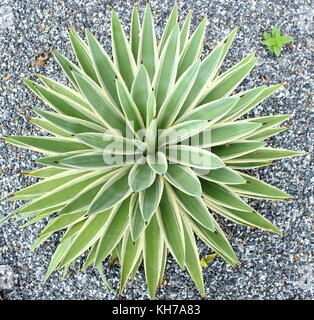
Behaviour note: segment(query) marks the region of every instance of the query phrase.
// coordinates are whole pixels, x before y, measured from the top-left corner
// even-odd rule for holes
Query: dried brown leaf
[[[35,55],[36,60],[34,62],[35,66],[39,67],[45,65],[49,59],[51,55],[51,53],[47,53],[41,58],[37,59],[38,55]]]

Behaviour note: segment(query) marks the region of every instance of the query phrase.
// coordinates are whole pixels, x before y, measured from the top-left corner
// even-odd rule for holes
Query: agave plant
[[[234,267],[239,261],[214,216],[218,214],[227,219],[246,226],[263,229],[280,234],[280,230],[248,205],[242,198],[286,200],[290,195],[241,171],[270,164],[274,160],[299,155],[304,153],[267,147],[264,140],[285,129],[274,126],[288,119],[290,115],[278,115],[238,120],[246,113],[277,90],[281,85],[269,87],[262,86],[234,94],[235,90],[258,60],[251,54],[222,74],[219,70],[235,36],[235,29],[204,58],[200,58],[204,39],[206,18],[201,21],[194,32],[190,34],[191,13],[188,14],[182,27],[178,23],[178,9],[174,7],[161,38],[157,44],[151,10],[148,5],[141,24],[137,9],[133,8],[129,41],[114,11],[112,15],[112,59],[90,32],[86,31],[87,43],[82,40],[74,30],[70,30],[69,35],[78,66],[55,50],[54,55],[72,87],[65,86],[42,75],[38,75],[42,84],[25,79],[25,84],[54,111],[34,110],[38,117],[29,120],[52,135],[31,137],[19,136],[5,137],[6,142],[45,154],[37,163],[45,166],[25,174],[42,180],[14,194],[9,200],[32,200],[4,218],[3,222],[18,214],[18,220],[31,218],[24,226],[49,217],[49,221],[31,248],[36,248],[56,232],[63,230],[62,237],[49,266],[46,279],[56,270],[64,269],[66,274],[69,267],[73,266],[81,255],[87,254],[83,269],[91,265],[99,272],[105,283],[109,285],[103,273],[103,262],[110,255],[111,260],[118,259],[121,266],[120,294],[130,276],[134,277],[139,267],[143,262],[150,298],[154,298],[157,288],[161,284],[169,251],[181,268],[187,269],[202,295],[205,295],[201,264],[195,238],[195,234],[215,252]]]

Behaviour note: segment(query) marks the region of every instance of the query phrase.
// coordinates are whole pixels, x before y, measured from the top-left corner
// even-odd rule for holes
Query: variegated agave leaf
[[[102,271],[102,263],[109,256],[121,263],[121,294],[130,276],[134,277],[139,267],[143,262],[150,298],[154,298],[157,288],[161,284],[169,251],[182,269],[187,269],[202,295],[205,295],[201,264],[195,239],[195,234],[214,251],[234,267],[238,262],[235,253],[213,215],[214,212],[232,221],[251,227],[263,229],[280,234],[279,230],[247,204],[242,198],[281,200],[289,198],[288,194],[240,171],[266,165],[275,160],[304,154],[300,152],[268,148],[265,139],[283,130],[274,126],[288,119],[289,115],[278,115],[242,120],[238,119],[277,90],[280,86],[254,88],[233,95],[234,91],[255,65],[256,59],[252,53],[221,75],[219,71],[235,35],[235,29],[214,48],[206,58],[200,59],[204,39],[206,20],[202,21],[192,34],[189,30],[191,15],[188,15],[183,26],[178,25],[177,8],[173,9],[161,39],[156,40],[151,10],[147,5],[142,24],[139,19],[137,9],[133,10],[129,41],[115,13],[112,14],[112,59],[90,32],[86,31],[86,43],[73,29],[68,33],[78,64],[72,63],[58,51],[53,53],[68,79],[70,86],[65,86],[44,76],[39,76],[41,84],[25,79],[25,84],[54,111],[34,110],[39,118],[31,118],[32,122],[53,135],[45,137],[12,136],[4,139],[9,143],[45,154],[38,162],[45,167],[26,173],[44,180],[15,193],[10,200],[31,200],[3,220],[16,216],[20,219],[32,218],[25,226],[52,216],[32,247],[34,249],[60,229],[65,231],[51,261],[46,278],[55,270],[68,270],[83,253],[88,252],[83,270],[92,264],[100,273],[105,285],[110,287]]]

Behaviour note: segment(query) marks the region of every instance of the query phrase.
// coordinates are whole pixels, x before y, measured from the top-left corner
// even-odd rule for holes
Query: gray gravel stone
[[[257,210],[283,230],[284,236],[280,237],[263,231],[253,230],[221,220],[241,262],[235,270],[218,257],[204,272],[206,291],[209,299],[313,299],[313,184],[314,180],[312,155],[313,149],[313,114],[311,107],[313,96],[313,6],[310,0],[231,0],[209,1],[205,0],[169,1],[150,1],[156,19],[158,35],[162,29],[174,3],[178,4],[180,13],[183,18],[191,8],[194,12],[192,27],[206,14],[209,19],[205,47],[206,53],[234,27],[239,25],[239,30],[233,46],[226,60],[225,67],[229,67],[254,49],[260,61],[242,85],[242,89],[264,84],[262,78],[271,84],[284,83],[284,88],[252,111],[249,116],[293,113],[294,117],[285,123],[290,129],[269,140],[270,146],[309,151],[309,155],[276,162],[272,166],[252,171],[255,175],[293,195],[293,200],[284,202],[250,201]],[[69,0],[65,1],[29,0],[0,0],[0,136],[15,135],[40,135],[45,134],[27,122],[26,117],[33,115],[32,108],[44,108],[43,104],[26,89],[22,82],[23,77],[34,79],[34,73],[38,72],[64,83],[65,79],[55,61],[49,59],[47,65],[38,68],[33,63],[36,52],[48,53],[55,48],[72,58],[66,30],[72,26],[82,34],[87,26],[110,52],[110,12],[114,7],[126,28],[130,19],[132,4],[139,4],[141,15],[146,1]],[[56,273],[44,285],[43,278],[57,240],[56,235],[34,252],[28,251],[43,223],[21,230],[21,224],[6,223],[0,230],[0,265],[9,266],[13,271],[13,289],[0,292],[3,299],[114,299],[120,297],[105,290],[97,274],[89,268],[85,274],[75,270],[70,277],[63,279],[61,273]],[[18,173],[37,167],[33,162],[39,155],[7,145],[0,141],[0,199],[36,181]],[[158,292],[157,299],[201,299],[199,293],[185,271],[181,271],[169,256],[165,277],[165,284]],[[268,52],[261,44],[263,32],[269,31],[276,23],[285,35],[290,35],[295,39],[291,46],[285,47],[281,56],[277,58]],[[148,299],[142,267],[137,275],[136,280],[128,285],[123,299]],[[105,270],[113,287],[117,288],[119,281],[119,266]],[[15,208],[16,204],[0,202],[0,217],[5,216]],[[200,243],[201,254],[206,255],[211,251]]]

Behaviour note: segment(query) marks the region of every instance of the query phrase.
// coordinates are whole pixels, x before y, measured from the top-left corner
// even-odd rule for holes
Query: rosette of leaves
[[[272,29],[272,34],[268,33],[269,32],[264,32],[264,36],[265,40],[261,43],[266,46],[267,46],[267,48],[270,52],[275,54],[277,57],[280,56],[281,52],[283,48],[283,45],[287,44],[293,41],[294,39],[290,36],[282,36],[281,34],[278,26],[274,26]]]
[[[46,278],[55,270],[65,269],[65,275],[69,267],[74,266],[81,254],[85,257],[84,269],[91,265],[100,272],[104,282],[108,284],[103,272],[103,263],[108,256],[119,261],[121,265],[120,293],[122,293],[128,279],[135,276],[139,266],[143,264],[150,298],[154,298],[157,289],[162,281],[169,251],[181,268],[188,271],[202,294],[205,295],[201,266],[195,236],[199,238],[215,252],[233,266],[239,262],[224,233],[214,217],[214,213],[242,225],[263,229],[280,234],[278,229],[241,198],[286,200],[290,195],[247,174],[243,170],[264,166],[275,160],[303,154],[299,152],[269,148],[264,140],[285,129],[274,126],[288,119],[290,115],[277,115],[239,120],[239,118],[276,91],[281,85],[258,87],[234,94],[235,90],[254,66],[257,60],[252,53],[223,73],[219,71],[235,35],[235,29],[213,49],[204,59],[200,59],[204,40],[206,17],[190,34],[191,12],[187,16],[183,24],[179,27],[177,7],[173,9],[160,40],[156,40],[151,9],[147,5],[142,24],[135,7],[132,14],[129,41],[114,11],[112,15],[112,59],[90,32],[86,31],[86,43],[71,29],[69,36],[78,64],[73,63],[59,52],[53,52],[71,86],[66,86],[39,74],[41,84],[25,79],[25,84],[53,110],[48,111],[34,110],[38,116],[30,121],[53,136],[12,136],[4,139],[9,143],[43,153],[44,157],[36,162],[45,166],[25,174],[44,179],[16,193],[9,200],[31,200],[1,220],[3,222],[17,215],[19,220],[29,218],[28,225],[49,217],[49,221],[31,248],[36,248],[56,232],[61,236],[60,243],[52,257]]]

